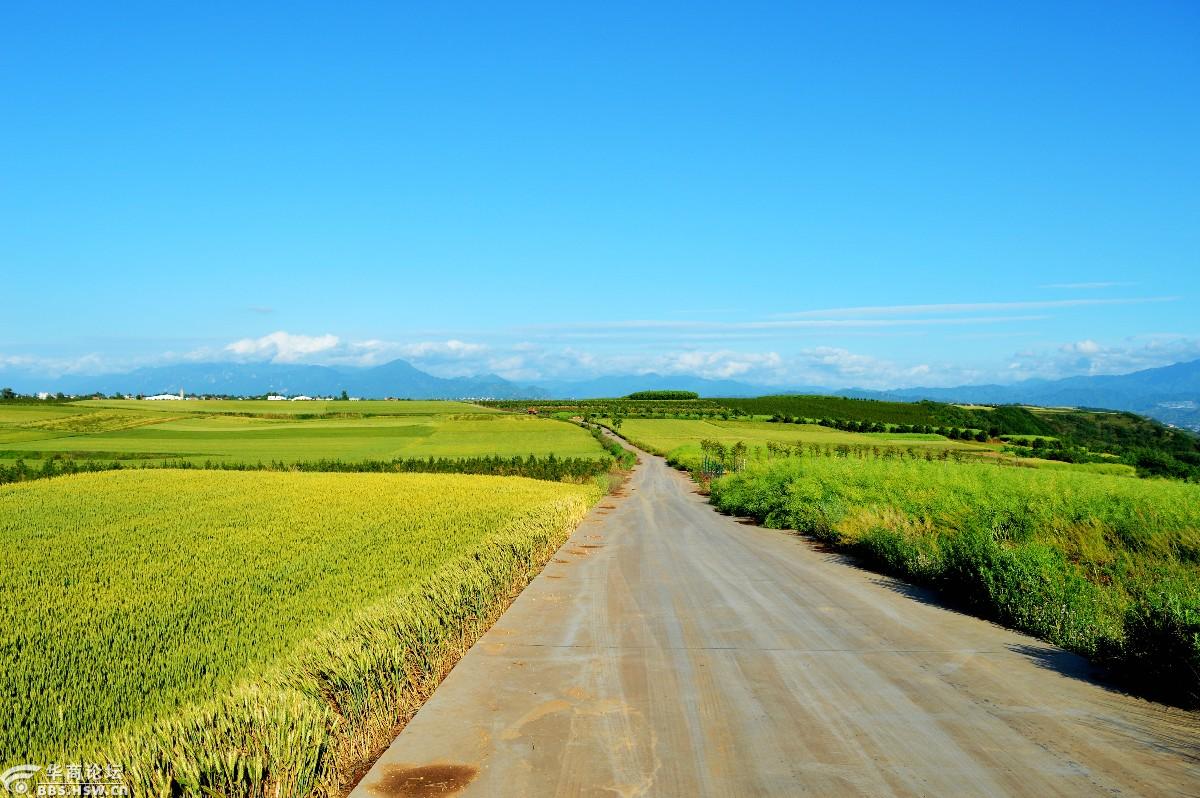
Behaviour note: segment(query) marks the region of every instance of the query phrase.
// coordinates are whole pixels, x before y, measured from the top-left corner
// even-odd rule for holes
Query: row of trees
[[[700,443],[702,457],[698,467],[696,461],[685,458],[668,458],[671,465],[693,471],[699,478],[710,479],[721,476],[726,473],[743,471],[750,460],[756,461],[808,457],[867,460],[928,461],[949,461],[962,462],[970,457],[969,452],[944,448],[877,446],[850,444],[799,443],[767,441],[764,446],[749,447],[743,440],[730,444],[703,439]]]
[[[184,460],[166,460],[156,463],[129,464],[118,461],[80,461],[55,455],[34,466],[20,459],[9,465],[0,464],[0,484],[73,474],[132,469],[156,469],[160,468],[241,471],[414,473],[445,473],[520,476],[543,480],[581,483],[608,473],[612,463],[609,459],[546,456],[541,458],[532,454],[526,457],[489,456],[462,458],[410,458],[386,460],[343,461],[334,459],[293,462],[277,461],[252,463],[208,461],[200,463]]]
[[[913,447],[875,446],[859,444],[839,444],[793,443],[768,441],[765,448],[768,459],[795,457],[816,457],[854,459],[889,460],[962,461],[969,456],[969,452],[938,447]]]
[[[699,394],[691,391],[673,390],[649,390],[636,392],[629,394],[625,398],[629,400],[641,401],[654,400],[667,400],[682,401],[695,400],[699,399]]]
[[[824,418],[813,421],[804,418],[777,413],[767,420],[776,423],[792,423],[796,424],[815,423],[821,426],[845,431],[861,433],[938,434],[951,439],[985,442],[1000,435],[999,427],[988,430],[940,426],[925,424],[889,424],[877,421],[859,421],[842,419]]]
[[[9,387],[0,388],[0,402],[14,402],[19,403],[75,400],[81,398],[93,398],[91,397],[83,397],[69,396],[61,392],[54,394],[48,394],[46,398],[42,399],[37,396],[18,393]],[[104,398],[98,395],[94,398]]]
[[[703,457],[701,469],[703,474],[710,477],[718,476],[729,471],[740,471],[745,468],[749,451],[745,442],[738,441],[730,445],[717,441],[705,439],[699,442]]]
[[[627,470],[632,468],[636,463],[636,454],[613,440],[605,437],[600,427],[589,423],[589,430],[598,443],[612,456],[620,468]],[[619,422],[614,428],[614,433],[619,429]]]
[[[1122,463],[1133,466],[1141,477],[1160,477],[1200,483],[1200,453],[1165,451],[1149,447],[1127,448],[1119,457],[1095,453],[1083,447],[1066,445],[1056,440],[1033,439],[1028,446],[1008,446],[1005,450],[1020,457],[1029,457],[1071,463]]]

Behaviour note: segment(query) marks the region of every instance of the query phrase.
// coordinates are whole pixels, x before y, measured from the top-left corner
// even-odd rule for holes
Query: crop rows
[[[152,470],[79,475],[0,487],[0,703],[10,710],[0,731],[0,761],[86,761],[89,751],[124,763],[138,793],[288,796],[337,793],[353,765],[384,741],[568,533],[600,494],[600,486],[484,476],[186,471]]]

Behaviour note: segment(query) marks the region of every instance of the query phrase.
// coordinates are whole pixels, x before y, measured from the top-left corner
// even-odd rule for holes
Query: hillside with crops
[[[644,399],[633,398],[519,402],[497,401],[484,403],[493,408],[537,413],[558,418],[699,421],[717,423],[733,421],[768,421],[780,424],[814,425],[850,433],[933,435],[958,441],[1007,444],[1013,454],[1068,463],[1102,463],[1116,460],[1151,475],[1200,480],[1200,436],[1132,413],[1065,408],[1047,408],[1012,405],[960,405],[929,401],[906,402],[819,395],[781,395],[752,398],[679,399],[680,392],[648,392]],[[798,438],[797,432],[778,432],[779,439]]]
[[[349,469],[362,463],[365,470],[382,470],[384,464],[398,464],[395,470],[416,471],[422,461],[437,461],[436,471],[453,471],[450,462],[483,458],[555,460],[609,460],[604,451],[588,433],[574,425],[457,402],[380,401],[374,402],[297,402],[196,400],[169,402],[122,401],[44,402],[0,402],[0,482],[6,473],[71,472],[87,464],[251,468],[261,466],[305,468],[319,463],[334,464],[317,470]],[[467,472],[504,473],[496,470],[479,471],[478,463]]]

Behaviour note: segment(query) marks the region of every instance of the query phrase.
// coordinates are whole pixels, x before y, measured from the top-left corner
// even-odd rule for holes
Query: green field
[[[465,402],[445,400],[375,400],[350,401],[328,400],[302,401],[231,400],[146,401],[142,400],[112,400],[98,399],[82,401],[71,405],[88,409],[105,408],[173,413],[239,413],[274,416],[346,414],[357,415],[386,415],[390,416],[495,413],[495,409]]]
[[[34,461],[55,455],[81,460],[147,462],[174,460],[234,463],[268,461],[296,462],[329,459],[348,461],[421,457],[520,456],[603,457],[602,449],[585,431],[567,423],[497,411],[463,403],[398,401],[322,402],[208,401],[168,402],[122,401],[91,401],[72,404],[0,404],[0,461]]]
[[[799,443],[832,446],[842,445],[947,450],[954,450],[969,453],[994,455],[998,447],[945,439],[941,435],[882,433],[854,433],[808,424],[780,424],[761,421],[625,418],[620,428],[620,434],[636,445],[677,462],[686,462],[701,455],[700,440],[712,440],[728,445],[743,442],[752,450],[766,445],[768,441],[794,444]]]
[[[762,460],[770,457],[766,449],[768,443],[811,445],[826,448],[846,447],[873,452],[900,452],[922,457],[927,453],[939,457],[948,452],[955,457],[1052,470],[1064,470],[1116,476],[1136,476],[1136,468],[1117,461],[1073,464],[1031,457],[1020,457],[1004,452],[1001,445],[947,439],[942,435],[918,433],[855,433],[809,424],[784,424],[760,421],[708,419],[646,419],[629,417],[622,421],[620,434],[647,451],[666,457],[670,463],[691,470],[699,469],[702,459],[701,441],[712,441],[728,446],[745,443],[750,460]],[[603,423],[611,425],[611,419],[602,419]]]
[[[128,755],[141,787],[161,778],[225,791],[217,776],[188,769],[235,770],[220,761],[231,744],[252,767],[259,758],[312,765],[306,777],[336,787],[346,748],[371,746],[444,670],[446,662],[555,548],[602,493],[597,484],[571,485],[509,477],[367,474],[293,474],[155,470],[71,476],[0,487],[0,693],[9,712],[0,730],[0,761],[38,762],[98,749]]]
[[[697,421],[768,420],[783,424],[814,424],[853,433],[879,432],[938,435],[957,441],[1008,443],[1011,456],[1076,464],[1111,465],[1110,460],[1119,460],[1140,476],[1159,476],[1200,482],[1200,437],[1132,413],[1071,408],[1044,408],[1010,405],[960,405],[928,401],[902,402],[819,395],[777,395],[751,398],[670,399],[621,399],[498,401],[485,403],[490,407],[519,411],[530,406],[549,416],[639,420],[692,420]]]
[[[1074,650],[1109,662],[1139,687],[1167,699],[1188,704],[1200,703],[1200,486],[1162,480],[1139,480],[1067,469],[1035,469],[913,459],[794,457],[767,463],[753,463],[745,470],[711,482],[712,503],[725,512],[754,517],[770,526],[796,529],[861,555],[888,571],[941,588],[974,610]]]
[[[978,427],[980,422],[978,414],[959,406],[930,402],[897,402],[818,395],[777,395],[752,398],[734,398],[713,400],[723,406],[759,416],[768,416],[779,414],[813,420],[824,418],[899,424],[923,424],[939,426]]]

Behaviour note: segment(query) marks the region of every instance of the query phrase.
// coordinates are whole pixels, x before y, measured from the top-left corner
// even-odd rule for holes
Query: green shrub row
[[[607,458],[559,458],[552,453],[544,458],[534,455],[509,457],[493,456],[458,458],[415,458],[347,461],[326,459],[293,462],[277,461],[251,463],[214,461],[198,463],[187,460],[166,460],[156,463],[129,464],[118,461],[77,460],[55,456],[32,465],[23,460],[17,460],[9,465],[0,464],[0,484],[73,474],[132,469],[159,468],[240,471],[356,472],[379,473],[446,473],[528,477],[542,480],[583,483],[608,473],[614,462]],[[612,457],[624,464],[627,452],[612,442],[600,441]]]
[[[589,431],[592,435],[608,454],[613,457],[621,469],[628,470],[633,468],[637,460],[636,454],[622,446],[617,442],[603,434],[602,428],[588,424]]]

